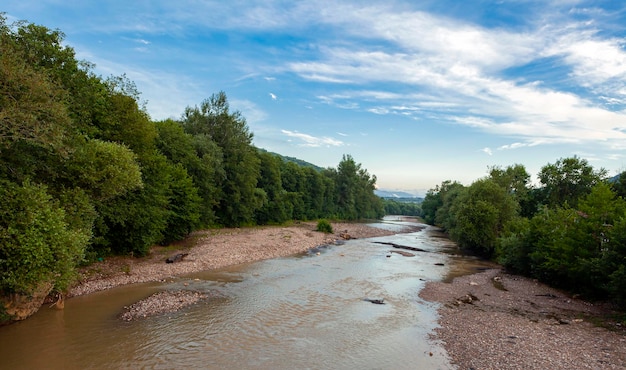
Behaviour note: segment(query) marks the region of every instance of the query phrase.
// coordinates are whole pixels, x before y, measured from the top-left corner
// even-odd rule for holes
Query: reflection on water
[[[213,369],[451,369],[445,351],[428,337],[436,325],[436,305],[424,301],[417,295],[427,280],[442,280],[450,273],[449,264],[461,265],[462,257],[443,253],[452,247],[447,239],[433,237],[435,229],[428,228],[423,231],[387,237],[348,241],[342,245],[318,249],[316,253],[264,261],[195,274],[167,282],[129,286],[68,300],[63,311],[42,308],[39,313],[26,321],[0,329],[0,368],[29,369],[207,368]],[[167,289],[184,289],[219,292],[219,296],[178,312],[130,322],[122,322],[118,317],[124,307],[152,294]],[[428,252],[416,252],[414,258],[389,253],[391,247],[375,243],[382,241],[421,248]],[[391,221],[378,225],[387,228],[400,227],[405,221]],[[366,302],[364,298],[385,299],[383,306]]]

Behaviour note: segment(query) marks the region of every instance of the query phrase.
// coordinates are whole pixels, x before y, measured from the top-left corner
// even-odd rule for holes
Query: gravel
[[[593,324],[596,319],[612,313],[609,308],[573,298],[534,280],[504,273],[501,269],[494,268],[481,273],[457,277],[451,282],[429,282],[420,294],[423,299],[439,303],[439,326],[433,335],[434,340],[442,342],[457,369],[551,369],[626,369],[626,329],[608,321],[609,329]],[[318,246],[330,244],[346,238],[364,238],[397,234],[401,230],[389,231],[359,223],[332,223],[334,234],[315,232],[315,223],[306,222],[287,227],[259,227],[209,230],[196,233],[185,242],[178,247],[155,247],[147,258],[114,257],[80,270],[81,280],[69,293],[69,297],[82,295],[126,284],[164,280],[171,277],[243,263],[297,254]],[[159,292],[126,308],[119,318],[130,321],[175,311],[210,298],[203,293],[182,290]],[[181,262],[165,263],[166,259],[180,253],[188,253]],[[404,232],[418,231],[420,227],[408,228]]]
[[[273,226],[214,229],[193,233],[185,243],[194,245],[185,248],[183,242],[180,247],[154,247],[148,257],[141,258],[123,257],[112,257],[79,270],[80,277],[78,284],[69,290],[68,297],[83,295],[128,284],[165,280],[172,277],[249,262],[286,256],[304,252],[317,246],[326,245],[348,238],[365,238],[395,234],[399,231],[391,231],[369,226],[363,223],[332,223],[334,234],[327,234],[315,231],[316,223],[310,222],[302,222],[289,227]],[[167,258],[182,253],[188,253],[181,262],[165,263]],[[418,227],[407,227],[405,233],[419,229]]]
[[[501,269],[491,269],[481,273],[455,278],[451,283],[439,282],[429,282],[420,294],[423,299],[441,303],[439,325],[433,338],[442,342],[453,362],[460,369],[551,369],[626,369],[626,331],[615,323],[605,321],[609,329],[593,325],[596,320],[612,313],[610,308],[570,297],[562,292],[530,279],[504,273]]]
[[[112,257],[84,268],[80,272],[80,282],[70,290],[68,297],[83,295],[128,284],[156,281],[163,281],[171,277],[243,263],[302,253],[319,246],[335,243],[339,240],[391,235],[395,232],[369,226],[362,223],[332,223],[334,234],[327,234],[315,231],[316,224],[308,222],[289,227],[267,227],[233,228],[208,230],[196,233],[178,247],[154,247],[148,257],[141,258],[123,257]],[[199,292],[184,290],[158,292],[125,308],[120,315],[120,320],[131,321],[177,311],[211,297]],[[180,259],[173,263],[165,263],[171,258],[180,254]],[[406,232],[418,230],[418,226],[405,228]],[[194,244],[190,247],[184,247],[185,244]]]
[[[124,307],[124,311],[119,317],[125,321],[130,321],[156,315],[177,311],[185,307],[195,304],[208,297],[207,295],[199,292],[179,290],[180,291],[165,291],[154,294],[130,306]]]

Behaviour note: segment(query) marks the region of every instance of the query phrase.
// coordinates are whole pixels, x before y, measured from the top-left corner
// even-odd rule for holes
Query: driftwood
[[[390,242],[374,242],[374,243],[386,245],[389,245],[395,248],[399,249],[403,249],[415,251],[420,252],[428,252],[428,251],[415,247],[405,246]]]
[[[166,263],[173,263],[182,261],[188,254],[189,253],[179,253],[181,254],[177,254],[166,259]]]

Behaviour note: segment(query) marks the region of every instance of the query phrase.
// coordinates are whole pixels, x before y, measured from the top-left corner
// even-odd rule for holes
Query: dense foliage
[[[387,198],[383,198],[383,205],[385,214],[390,215],[398,215],[415,216],[419,217],[422,216],[422,209],[420,204],[414,201],[399,200]]]
[[[344,156],[337,167],[320,170],[255,148],[244,117],[239,112],[231,110],[225,93],[221,92],[184,111],[180,120],[151,121],[133,83],[124,76],[103,78],[94,74],[90,63],[76,60],[74,50],[64,44],[62,32],[23,22],[8,25],[0,13],[0,294],[27,293],[41,283],[52,284],[62,292],[71,282],[76,266],[110,254],[145,255],[153,245],[182,239],[195,230],[204,227],[281,223],[296,219],[342,218],[347,219],[383,217],[382,201],[373,194],[376,180],[349,155]]]
[[[485,178],[476,181],[467,187],[455,182],[447,181],[428,192],[422,206],[424,220],[442,226],[461,247],[497,260],[510,270],[531,276],[558,287],[567,289],[593,299],[610,299],[626,308],[626,202],[623,197],[626,173],[612,180],[606,179],[606,171],[593,169],[586,160],[573,157],[560,159],[555,163],[544,166],[538,175],[540,186],[532,187],[529,181],[530,177],[522,165],[514,165],[505,169],[494,167]]]

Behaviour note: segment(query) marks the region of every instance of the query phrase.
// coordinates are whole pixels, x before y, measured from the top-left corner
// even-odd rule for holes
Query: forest
[[[381,218],[384,213],[382,200],[374,194],[376,179],[349,155],[344,155],[337,167],[322,169],[306,166],[253,147],[253,135],[241,113],[230,109],[226,93],[218,92],[196,105],[188,106],[177,120],[152,121],[135,85],[125,76],[102,77],[95,74],[93,63],[76,59],[73,48],[64,44],[63,32],[26,22],[9,23],[0,13],[0,297],[42,290],[64,292],[73,282],[77,267],[110,255],[144,256],[151,246],[180,240],[201,228],[277,224],[292,220]]]
[[[598,300],[609,300],[626,310],[626,194],[626,176],[622,175],[608,178],[605,169],[596,170],[585,160],[575,156],[557,160],[542,167],[537,176],[540,185],[530,186],[530,176],[523,165],[517,164],[505,168],[491,167],[487,176],[477,180],[467,187],[449,179],[428,192],[421,206],[426,223],[440,225],[461,248],[498,261],[511,272],[525,275],[589,299]]]

